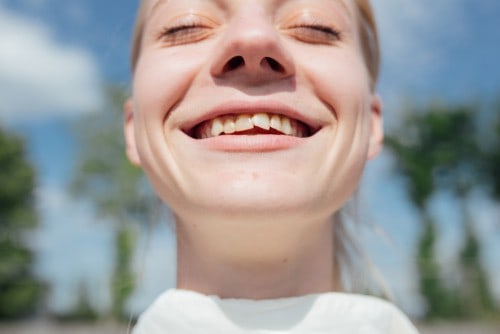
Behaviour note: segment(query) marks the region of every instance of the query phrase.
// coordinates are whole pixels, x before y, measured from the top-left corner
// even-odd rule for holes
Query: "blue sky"
[[[65,186],[70,177],[77,152],[69,124],[78,116],[99,109],[102,103],[101,89],[103,84],[111,82],[129,86],[128,56],[130,31],[135,16],[136,0],[123,0],[119,2],[91,0],[0,0],[0,122],[26,137],[30,156],[38,171],[37,199],[41,217],[41,227],[33,239],[33,247],[39,251],[38,273],[54,284],[50,301],[53,308],[62,309],[73,301],[72,290],[82,278],[89,282],[97,301],[107,301],[107,284],[112,265],[111,241],[112,235],[109,225],[94,216],[88,204],[76,202],[66,193]],[[500,93],[500,20],[500,2],[496,0],[373,0],[381,32],[383,55],[382,75],[379,90],[385,102],[386,127],[390,129],[401,119],[401,103],[409,98],[418,101],[440,100],[454,102],[480,98],[487,100]],[[403,181],[391,174],[392,158],[385,151],[380,158],[370,163],[360,194],[362,216],[376,227],[363,229],[365,243],[393,287],[400,304],[411,312],[417,313],[419,303],[412,278],[414,237],[418,230],[417,215],[406,199]],[[160,290],[173,285],[173,238],[164,225],[152,232],[148,243],[141,239],[141,249],[137,257],[138,270],[144,273],[143,283],[134,300],[135,307],[139,309],[149,302]],[[500,208],[477,193],[472,203],[478,219],[478,228],[487,246],[485,260],[497,278],[500,272],[500,250],[498,220]],[[442,220],[443,239],[439,244],[441,262],[453,263],[454,251],[459,243],[460,235],[454,223],[454,200],[447,194],[437,194],[433,203],[433,213]],[[500,297],[500,282],[494,287]]]

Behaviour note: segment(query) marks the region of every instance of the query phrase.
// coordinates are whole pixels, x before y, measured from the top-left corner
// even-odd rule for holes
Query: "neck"
[[[272,221],[240,224],[239,222],[199,223],[183,221],[177,218],[177,244],[178,252],[177,287],[224,298],[267,299],[293,296],[332,291],[335,285],[332,222],[328,219],[310,222],[282,222]]]

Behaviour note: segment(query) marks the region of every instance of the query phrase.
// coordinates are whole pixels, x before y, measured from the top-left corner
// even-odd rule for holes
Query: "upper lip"
[[[263,113],[276,114],[288,117],[289,118],[294,119],[306,125],[309,129],[311,134],[315,133],[322,127],[319,121],[307,114],[278,101],[231,101],[223,103],[192,119],[187,121],[183,125],[181,129],[188,134],[192,134],[193,129],[204,122],[208,121],[221,116],[228,115]]]

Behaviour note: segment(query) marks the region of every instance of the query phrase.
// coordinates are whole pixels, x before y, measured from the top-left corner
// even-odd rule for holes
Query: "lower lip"
[[[269,152],[294,148],[303,143],[308,139],[283,135],[275,135],[267,134],[265,135],[224,135],[205,139],[195,140],[206,149],[217,151],[232,152]]]

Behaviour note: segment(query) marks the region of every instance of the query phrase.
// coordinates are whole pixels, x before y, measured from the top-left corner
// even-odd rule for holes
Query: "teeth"
[[[288,135],[292,135],[293,131],[290,119],[285,117],[281,119],[281,130],[284,134]]]
[[[278,115],[273,115],[270,120],[270,127],[278,131],[282,130],[281,129],[281,117]]]
[[[227,117],[224,122],[224,133],[227,134],[231,134],[235,132],[236,132],[236,125],[234,119],[231,117]]]
[[[254,115],[253,114],[252,121],[255,126],[265,130],[269,130],[270,128],[270,120],[268,114],[263,113],[259,113]]]
[[[224,132],[224,125],[221,119],[217,118],[212,121],[211,131],[210,132],[211,136],[215,137],[218,136]]]
[[[252,129],[254,127],[254,123],[252,121],[252,117],[249,115],[245,115],[247,114],[243,115],[239,115],[236,119],[235,127],[236,131],[244,131]]]
[[[272,129],[289,136],[302,137],[307,136],[308,131],[298,122],[287,117],[275,114],[259,113],[253,115],[243,114],[235,116],[225,116],[214,118],[214,119],[203,124],[198,133],[200,138],[207,138],[216,137],[225,134],[233,134],[236,132],[242,132],[250,130],[256,127],[264,130],[268,130]]]

